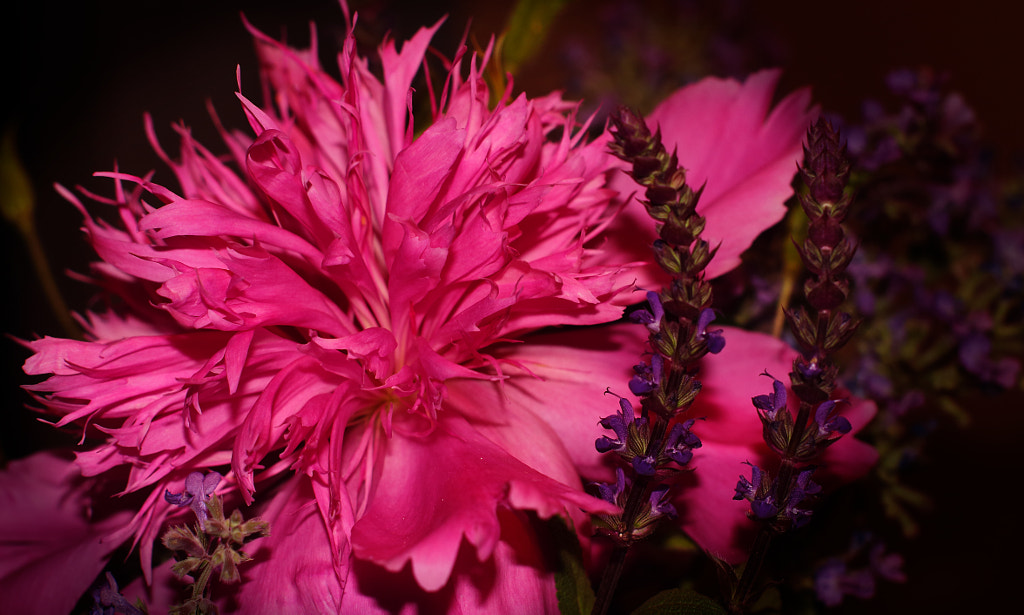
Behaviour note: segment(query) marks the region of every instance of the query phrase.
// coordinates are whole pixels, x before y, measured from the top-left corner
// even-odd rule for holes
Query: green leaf
[[[689,588],[662,591],[651,598],[634,611],[632,615],[727,615],[727,611],[717,602]]]
[[[560,613],[564,615],[590,615],[595,601],[595,595],[582,561],[582,551],[576,533],[566,525],[565,519],[554,517],[545,524],[558,550],[558,564],[555,576],[557,597]]]

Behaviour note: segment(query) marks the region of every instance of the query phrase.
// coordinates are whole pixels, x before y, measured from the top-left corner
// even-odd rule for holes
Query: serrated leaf
[[[595,595],[583,564],[581,547],[575,532],[568,527],[562,518],[554,517],[545,524],[558,550],[558,568],[555,576],[556,594],[561,615],[590,615],[595,601]]]
[[[660,592],[633,611],[633,615],[727,615],[727,611],[716,601],[689,588],[668,590]]]

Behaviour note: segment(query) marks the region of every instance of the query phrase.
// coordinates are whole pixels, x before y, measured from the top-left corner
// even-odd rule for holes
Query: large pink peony
[[[274,105],[261,108],[240,95],[253,135],[226,134],[231,158],[220,159],[194,142],[183,127],[180,160],[165,157],[181,185],[180,194],[146,179],[115,172],[113,206],[119,227],[91,218],[76,196],[65,192],[86,217],[86,231],[99,256],[92,275],[116,302],[85,317],[89,340],[36,339],[25,370],[50,377],[32,388],[63,425],[79,424],[92,439],[72,463],[41,454],[4,473],[0,493],[18,494],[27,472],[59,476],[43,498],[69,503],[33,524],[39,501],[3,507],[1,532],[14,527],[40,544],[27,572],[3,574],[0,590],[27,613],[40,604],[13,588],[70,568],[49,526],[61,522],[83,555],[72,566],[76,574],[45,598],[57,611],[76,600],[113,550],[127,540],[140,550],[150,604],[159,612],[171,599],[168,566],[151,567],[154,543],[168,523],[189,522],[190,511],[165,502],[164,491],[180,492],[189,473],[213,468],[226,475],[217,492],[270,522],[272,536],[254,541],[241,587],[219,586],[220,596],[241,612],[555,612],[554,579],[532,518],[566,514],[585,532],[585,512],[609,511],[607,504],[584,493],[579,476],[606,478],[607,467],[593,448],[600,418],[610,413],[605,387],[623,387],[643,347],[641,328],[620,326],[534,334],[546,326],[603,324],[617,319],[634,283],[655,284],[645,247],[654,230],[632,202],[617,219],[616,192],[606,186],[620,165],[605,152],[605,140],[585,142],[571,105],[557,97],[504,99],[490,110],[479,57],[454,63],[423,133],[413,132],[410,88],[436,26],[421,31],[398,51],[388,42],[379,50],[384,80],[373,77],[350,36],[339,58],[340,84],[317,67],[315,51],[294,51],[254,32]],[[712,274],[725,272],[758,232],[780,218],[807,119],[805,92],[785,99],[765,121],[776,75],[762,72],[744,84],[714,80],[684,90],[654,113],[696,181],[709,180],[702,207],[711,240],[724,244]],[[710,487],[740,474],[740,462],[758,453],[758,421],[748,399],[769,384],[756,374],[766,367],[779,373],[787,351],[777,342],[730,330],[726,351],[705,369],[696,486],[684,492],[685,527],[706,547],[721,553],[744,522],[737,503]],[[870,460],[850,442],[852,472]],[[59,499],[57,492],[74,486],[75,500]],[[111,483],[129,496],[108,500]],[[101,519],[86,519],[87,511],[113,510]]]

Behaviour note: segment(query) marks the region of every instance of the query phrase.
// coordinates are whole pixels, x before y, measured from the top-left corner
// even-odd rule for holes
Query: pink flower
[[[100,257],[92,276],[116,300],[111,309],[87,314],[88,342],[47,338],[31,342],[27,373],[51,375],[35,389],[50,410],[103,440],[60,467],[61,477],[79,472],[93,485],[115,480],[142,503],[117,501],[93,501],[96,511],[111,507],[120,524],[85,523],[82,510],[60,510],[91,542],[75,583],[64,584],[60,600],[76,599],[112,548],[130,538],[139,546],[151,607],[169,603],[169,567],[151,568],[152,546],[168,522],[187,522],[189,512],[165,501],[164,492],[184,493],[189,473],[217,468],[224,474],[217,493],[252,505],[271,526],[271,536],[251,543],[252,562],[231,599],[241,612],[523,611],[555,612],[554,583],[531,516],[569,515],[582,529],[586,512],[608,512],[609,505],[583,492],[579,476],[607,480],[609,469],[594,448],[599,418],[609,413],[604,387],[624,387],[642,346],[642,329],[633,325],[537,334],[546,326],[603,324],[617,319],[636,281],[646,288],[661,279],[652,266],[630,271],[633,261],[649,262],[653,226],[632,202],[618,218],[607,176],[615,166],[602,141],[584,142],[571,105],[557,97],[504,99],[491,111],[478,57],[470,59],[466,78],[456,57],[443,89],[432,97],[432,122],[418,135],[412,129],[410,87],[436,26],[421,31],[398,51],[388,42],[380,50],[384,81],[373,78],[350,36],[339,58],[340,84],[317,67],[315,51],[293,51],[254,31],[275,107],[261,108],[239,95],[254,136],[225,133],[232,159],[222,160],[195,142],[183,126],[181,160],[162,154],[181,186],[179,194],[150,180],[114,172],[115,198],[93,197],[114,207],[121,227],[91,218],[74,194],[63,192],[86,215],[86,231]],[[805,92],[789,96],[765,119],[777,74],[764,72],[741,84],[713,79],[683,90],[653,113],[695,183],[709,180],[700,211],[708,218],[707,236],[723,245],[710,273],[724,273],[756,235],[781,217],[807,117]],[[717,500],[725,476],[734,485],[743,462],[763,452],[749,432],[760,425],[752,408],[736,401],[737,391],[763,392],[762,369],[775,370],[791,351],[761,336],[727,330],[727,348],[706,371],[698,416],[707,416],[693,485],[677,501],[684,525],[706,548],[729,555],[744,521],[729,493]],[[850,450],[853,472],[863,467],[863,451]],[[144,587],[138,583],[123,590],[130,599]],[[13,577],[0,580],[6,596]]]
[[[97,482],[121,474],[123,491],[145,497],[123,532],[101,524],[85,525],[101,542],[79,566],[81,579],[92,579],[110,549],[132,535],[140,547],[144,575],[152,581],[152,545],[168,522],[189,522],[187,511],[164,501],[164,491],[185,494],[189,474],[217,467],[224,476],[217,493],[252,505],[271,525],[271,536],[251,543],[254,557],[233,600],[244,613],[422,610],[434,611],[556,610],[553,578],[527,513],[570,516],[583,529],[587,513],[614,509],[585,491],[564,445],[548,424],[544,403],[509,415],[458,393],[463,383],[482,383],[497,391],[506,366],[488,347],[546,326],[603,324],[622,315],[611,299],[632,289],[624,267],[599,264],[591,243],[614,214],[604,142],[585,142],[572,105],[555,96],[505,98],[492,111],[479,57],[470,58],[467,78],[457,57],[433,105],[432,122],[417,136],[412,125],[410,87],[436,25],[422,30],[398,51],[390,41],[379,49],[384,81],[373,77],[350,35],[339,58],[340,84],[316,65],[316,51],[295,51],[253,32],[276,106],[263,108],[238,95],[255,136],[224,134],[233,157],[226,161],[201,148],[181,126],[182,156],[177,162],[158,150],[177,175],[181,194],[145,178],[114,172],[116,196],[109,200],[121,227],[91,217],[73,193],[63,192],[83,213],[88,236],[102,260],[93,265],[94,278],[116,301],[110,310],[87,314],[88,341],[46,338],[30,342],[26,372],[51,376],[32,388],[63,425],[78,423],[101,442],[78,453],[75,470]],[[86,588],[79,582],[64,586],[72,600]],[[160,582],[149,599],[165,595]]]

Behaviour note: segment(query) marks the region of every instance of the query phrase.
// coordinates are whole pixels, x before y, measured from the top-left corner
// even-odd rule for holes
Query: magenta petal
[[[749,460],[754,461],[758,458],[748,445],[707,444],[697,451],[691,463],[694,471],[685,476],[674,502],[680,516],[679,522],[688,535],[706,551],[730,563],[736,564],[744,561],[752,538],[751,532],[756,526],[745,516],[750,504],[743,500],[732,500],[739,475],[749,468],[742,463]]]
[[[498,509],[498,517],[501,528],[501,537],[490,559],[481,562],[470,547],[464,544],[455,563],[451,581],[438,591],[428,592],[420,587],[408,568],[393,573],[369,562],[356,560],[350,574],[342,607],[344,613],[377,614],[383,615],[397,613],[408,614],[519,613],[558,614],[554,576],[546,564],[551,554],[543,552],[539,545],[543,543],[523,514],[506,509]]]
[[[689,417],[706,419],[695,427],[702,441],[752,445],[762,441],[762,426],[751,400],[754,396],[772,392],[772,380],[762,374],[766,371],[784,382],[788,382],[788,375],[797,352],[781,340],[766,334],[725,327],[722,331],[727,343],[721,353],[706,357],[701,363],[700,381],[703,387],[689,413]]]
[[[296,476],[276,492],[261,518],[271,523],[270,535],[255,541],[245,550],[253,556],[253,561],[243,568],[243,583],[237,594],[240,613],[275,615],[286,613],[326,613],[339,612],[344,586],[339,574],[346,575],[349,561],[345,553],[335,556],[332,552],[331,543],[308,478],[303,476]]]
[[[706,218],[706,229],[701,237],[720,248],[706,271],[709,279],[727,272],[739,264],[740,256],[760,233],[780,220],[786,211],[784,203],[792,194],[791,181],[802,154],[801,145],[804,134],[816,110],[808,110],[810,91],[801,90],[787,96],[772,109],[771,104],[780,71],[770,70],[753,74],[743,83],[729,79],[707,78],[678,90],[649,114],[646,120],[652,130],[660,128],[665,147],[678,152],[679,163],[687,170],[687,183],[695,189],[707,183],[697,211]],[[635,197],[613,224],[608,250],[635,259],[650,261],[650,244],[655,237],[654,224]],[[638,285],[644,288],[659,288],[666,277],[653,263],[638,271]],[[613,185],[624,194],[642,193],[627,175],[620,174]],[[647,230],[641,233],[630,232],[638,228]]]
[[[464,536],[482,561],[491,556],[501,534],[496,510],[500,507],[536,511],[543,519],[577,507],[593,511],[611,510],[607,504],[580,491],[572,489],[533,470],[478,433],[464,419],[448,416],[442,418],[430,434],[423,436],[402,433],[398,424],[389,443],[371,504],[352,529],[351,538],[354,556],[378,563],[391,571],[398,571],[409,561],[418,584],[430,592],[448,583]]]
[[[595,448],[594,442],[607,432],[599,424],[600,418],[616,413],[619,400],[605,393],[606,389],[636,401],[629,392],[628,383],[633,374],[632,366],[640,361],[648,331],[642,326],[629,324],[592,329],[576,329],[550,334],[534,334],[525,338],[526,343],[504,346],[494,352],[494,356],[507,362],[501,369],[508,379],[496,384],[474,383],[481,405],[500,408],[499,415],[514,415],[525,410],[538,416],[559,436],[572,461],[586,479],[611,480],[612,474],[604,458]]]
[[[130,521],[131,514],[125,510],[100,520],[90,519],[89,512],[95,504],[86,495],[78,470],[72,462],[61,459],[49,453],[40,453],[27,458],[11,462],[0,475],[0,543],[4,556],[0,560],[0,594],[4,612],[19,613],[68,613],[104,567],[110,553],[119,546],[119,541],[103,539]]]

